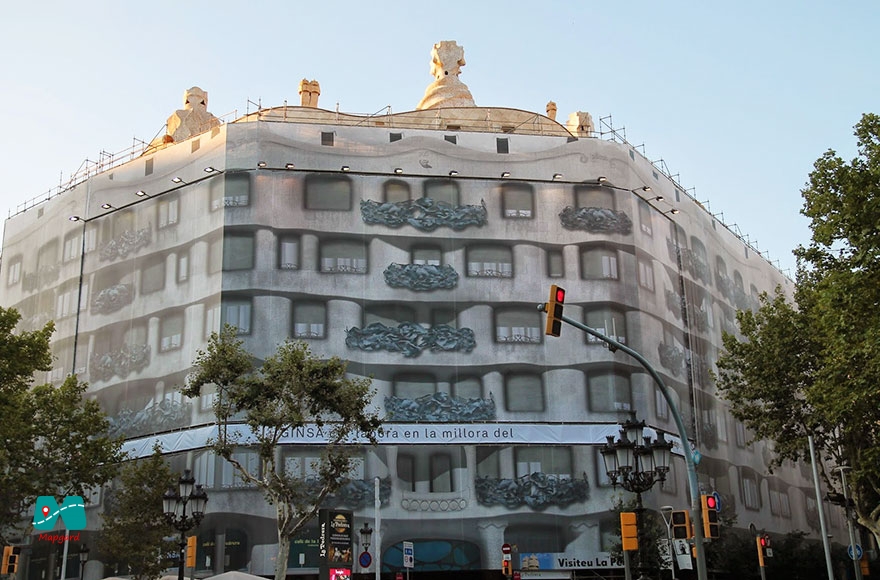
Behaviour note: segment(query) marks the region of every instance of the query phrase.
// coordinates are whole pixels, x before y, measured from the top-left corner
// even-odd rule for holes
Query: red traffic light
[[[770,544],[770,539],[768,535],[764,535],[760,537],[760,543],[762,547],[768,547]]]
[[[555,301],[560,303],[564,303],[565,297],[565,290],[562,288],[557,287],[556,290],[555,295],[556,293]]]
[[[717,509],[717,500],[714,495],[707,495],[706,498],[706,507],[710,509]]]

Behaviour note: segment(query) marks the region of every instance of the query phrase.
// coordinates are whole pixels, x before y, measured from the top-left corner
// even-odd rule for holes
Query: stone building
[[[0,302],[20,310],[29,329],[56,320],[54,383],[75,371],[111,417],[133,455],[147,455],[158,439],[175,471],[190,468],[209,494],[208,512],[199,530],[198,575],[239,569],[271,575],[275,548],[274,510],[206,447],[212,421],[210,392],[193,401],[178,394],[197,352],[222,322],[237,326],[248,350],[263,358],[287,337],[308,341],[315,354],[347,358],[351,374],[374,377],[375,406],[388,416],[388,432],[378,448],[364,448],[351,482],[334,499],[334,506],[354,510],[356,526],[374,521],[373,488],[378,477],[381,508],[380,544],[370,549],[386,572],[402,569],[402,541],[414,542],[417,572],[501,569],[501,544],[514,545],[514,567],[567,577],[586,568],[613,568],[609,553],[620,539],[614,499],[598,450],[633,415],[678,441],[669,407],[647,372],[633,360],[567,325],[558,339],[544,336],[544,315],[536,309],[554,283],[567,289],[565,313],[644,354],[673,391],[693,444],[703,457],[698,467],[701,490],[719,492],[725,513],[771,531],[806,530],[818,535],[818,509],[805,466],[788,464],[769,474],[769,446],[754,442],[717,396],[710,374],[725,331],[735,331],[735,310],[756,308],[759,293],[792,283],[626,141],[597,138],[589,114],[574,112],[566,126],[538,112],[476,105],[458,75],[464,56],[452,68],[441,61],[453,49],[437,46],[424,107],[408,112],[360,117],[317,108],[317,82],[305,83],[303,106],[270,107],[223,124],[204,110],[192,109],[207,120],[204,132],[156,141],[140,156],[92,176],[6,221]],[[685,466],[679,450],[666,481],[644,496],[647,508],[688,506]],[[286,468],[307,477],[322,440],[312,432],[292,433],[282,453]],[[289,574],[315,573],[315,543],[306,537],[291,548]],[[37,580],[48,564],[36,551],[27,576]],[[101,519],[90,516],[86,538],[97,532]],[[252,466],[256,455],[241,448],[238,459]],[[88,512],[100,511],[101,490]]]

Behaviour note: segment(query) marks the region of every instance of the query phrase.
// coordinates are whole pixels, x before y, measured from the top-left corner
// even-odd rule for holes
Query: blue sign
[[[715,499],[716,503],[716,509],[717,511],[721,511],[722,507],[721,499],[721,495],[716,491],[715,490],[712,494]]]
[[[847,550],[849,557],[853,560],[861,560],[863,555],[863,551],[861,546],[857,544],[855,547],[855,555],[854,553],[852,544],[848,546]]]
[[[360,554],[358,561],[359,565],[363,568],[368,568],[372,562],[372,558],[370,552],[365,551]]]

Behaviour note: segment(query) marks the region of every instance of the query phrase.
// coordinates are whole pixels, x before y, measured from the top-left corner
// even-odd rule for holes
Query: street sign
[[[502,560],[505,561],[511,561],[512,556],[510,555],[512,554],[503,554],[502,556]]]
[[[370,552],[365,551],[360,554],[358,561],[362,568],[369,568],[372,562],[372,558]]]
[[[414,552],[413,543],[408,541],[403,541],[403,564],[405,568],[414,568]]]
[[[851,560],[861,560],[863,555],[863,551],[860,545],[856,544],[855,547],[855,554],[852,545],[848,545],[847,552]]]
[[[716,510],[720,512],[722,508],[721,497],[721,495],[716,491],[714,491],[711,495],[715,498],[716,506]]]
[[[504,543],[501,548],[502,553],[505,554],[511,554],[511,545],[508,543]]]

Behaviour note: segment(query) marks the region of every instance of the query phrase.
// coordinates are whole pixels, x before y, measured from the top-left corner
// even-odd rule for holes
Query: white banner
[[[379,438],[379,444],[401,445],[604,445],[608,436],[617,437],[621,426],[614,424],[544,424],[495,422],[491,423],[387,423],[383,426],[384,432]],[[156,442],[160,445],[164,453],[182,452],[204,448],[217,436],[217,425],[208,425],[159,435],[126,441],[122,448],[134,458],[149,456]],[[279,441],[280,445],[319,445],[327,442],[326,428],[322,429],[313,423],[284,433]],[[246,425],[236,424],[229,427],[230,438],[236,438],[239,445],[255,444],[255,440]],[[676,443],[672,453],[681,454],[680,439],[667,435],[667,439]],[[351,439],[348,443],[360,445],[369,443],[363,436]],[[651,434],[653,430],[646,429],[646,434]]]

